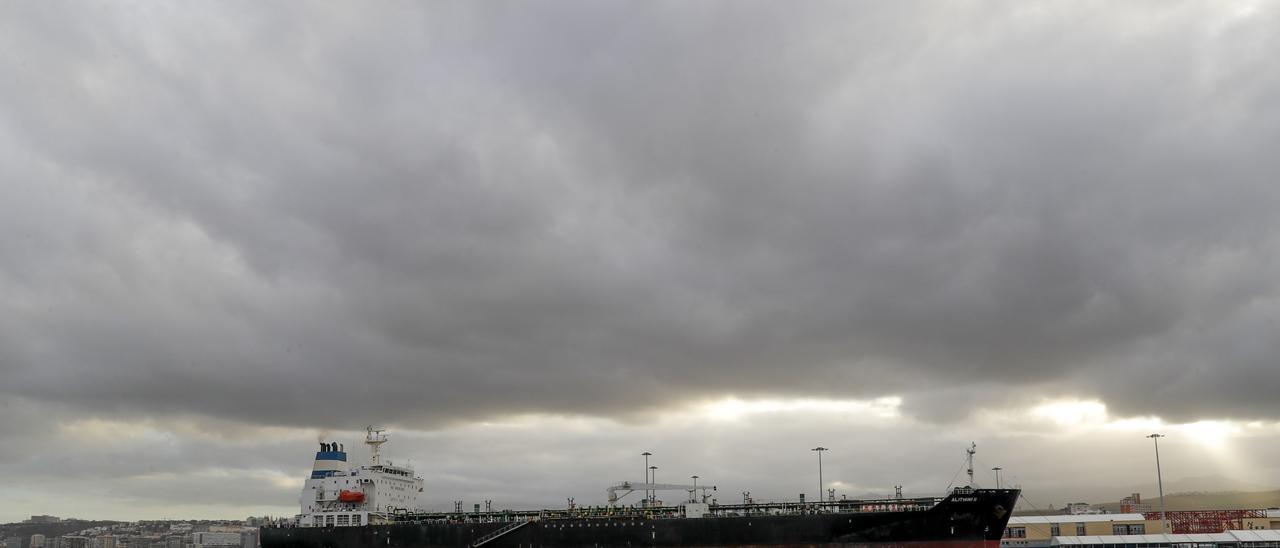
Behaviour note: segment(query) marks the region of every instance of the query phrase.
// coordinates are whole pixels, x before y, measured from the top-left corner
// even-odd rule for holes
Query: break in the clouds
[[[526,413],[636,421],[660,410],[726,398],[901,399],[901,415],[933,425],[1061,397],[1103,402],[1114,417],[1157,417],[1171,422],[1280,420],[1275,390],[1280,312],[1279,110],[1280,80],[1271,52],[1280,50],[1280,9],[1257,3],[760,3],[616,2],[123,5],[35,2],[0,7],[0,404],[12,412],[0,420],[0,462],[24,462],[11,441],[84,420],[145,421],[163,417],[252,428],[351,428],[372,422],[427,429]]]

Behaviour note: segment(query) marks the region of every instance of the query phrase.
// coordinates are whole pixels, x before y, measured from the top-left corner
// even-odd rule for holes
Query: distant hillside
[[[29,541],[31,534],[41,534],[51,538],[72,533],[94,527],[113,525],[120,522],[107,521],[67,520],[56,523],[46,524],[30,524],[22,523],[0,524],[0,537],[16,536],[22,538],[25,546]]]
[[[1263,491],[1181,492],[1166,495],[1166,511],[1182,510],[1262,509],[1280,507],[1280,490]],[[1014,513],[1021,516],[1044,515],[1056,515],[1064,513],[1062,508],[1033,508],[1021,504]],[[1093,504],[1111,513],[1119,513],[1120,509],[1119,501]],[[1153,511],[1159,511],[1160,504],[1158,495],[1148,498],[1144,498],[1144,502],[1151,505]]]
[[[1200,509],[1263,508],[1280,506],[1280,492],[1274,485],[1262,484],[1219,475],[1196,476],[1165,481],[1168,509]],[[1092,501],[1102,507],[1118,511],[1120,499],[1132,493],[1141,493],[1146,501],[1158,506],[1157,485],[1153,480],[1150,484],[1094,484],[1075,482],[1069,484],[1020,486],[1023,490],[1023,497],[1015,511],[1020,515],[1059,514],[1067,503],[1082,501]]]
[[[1230,491],[1222,492],[1187,492],[1167,494],[1165,498],[1166,509],[1170,511],[1177,510],[1210,510],[1233,509],[1250,509],[1280,507],[1280,490],[1247,492]],[[1096,505],[1110,512],[1119,512],[1119,502],[1109,502]],[[1155,512],[1160,508],[1159,496],[1153,496],[1149,498],[1144,497],[1144,502],[1150,505]]]

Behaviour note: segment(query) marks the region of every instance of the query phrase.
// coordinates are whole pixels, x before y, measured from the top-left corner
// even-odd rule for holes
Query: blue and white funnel
[[[320,442],[320,450],[316,453],[311,476],[312,479],[329,477],[340,471],[346,472],[346,466],[347,456],[341,445],[337,443],[332,443]]]

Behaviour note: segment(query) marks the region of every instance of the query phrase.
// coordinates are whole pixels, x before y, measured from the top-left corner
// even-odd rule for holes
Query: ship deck
[[[647,519],[680,519],[685,517],[683,504],[674,506],[621,506],[579,507],[562,509],[504,510],[473,512],[429,512],[423,513],[397,512],[386,517],[396,523],[448,522],[453,523],[482,523],[539,520],[624,519],[642,518]],[[766,502],[743,504],[710,504],[706,517],[824,514],[851,514],[893,512],[927,511],[944,501],[946,497],[924,497],[920,498],[843,500],[818,502]]]

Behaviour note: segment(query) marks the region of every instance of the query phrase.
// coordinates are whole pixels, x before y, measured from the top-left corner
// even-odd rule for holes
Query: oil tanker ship
[[[261,548],[309,548],[610,547],[752,547],[761,546],[903,548],[997,548],[1020,490],[960,487],[941,497],[811,501],[806,502],[721,504],[710,496],[714,486],[624,482],[608,488],[609,507],[529,510],[522,511],[481,509],[478,504],[469,512],[456,503],[454,512],[426,512],[417,502],[424,483],[409,467],[381,461],[378,448],[388,440],[384,433],[370,428],[365,442],[372,450],[368,465],[348,466],[343,445],[322,442],[301,495],[301,513],[289,524],[261,528]],[[675,505],[660,504],[654,493],[661,490],[681,490],[689,497]],[[617,502],[632,492],[647,494],[637,505],[619,506]]]

